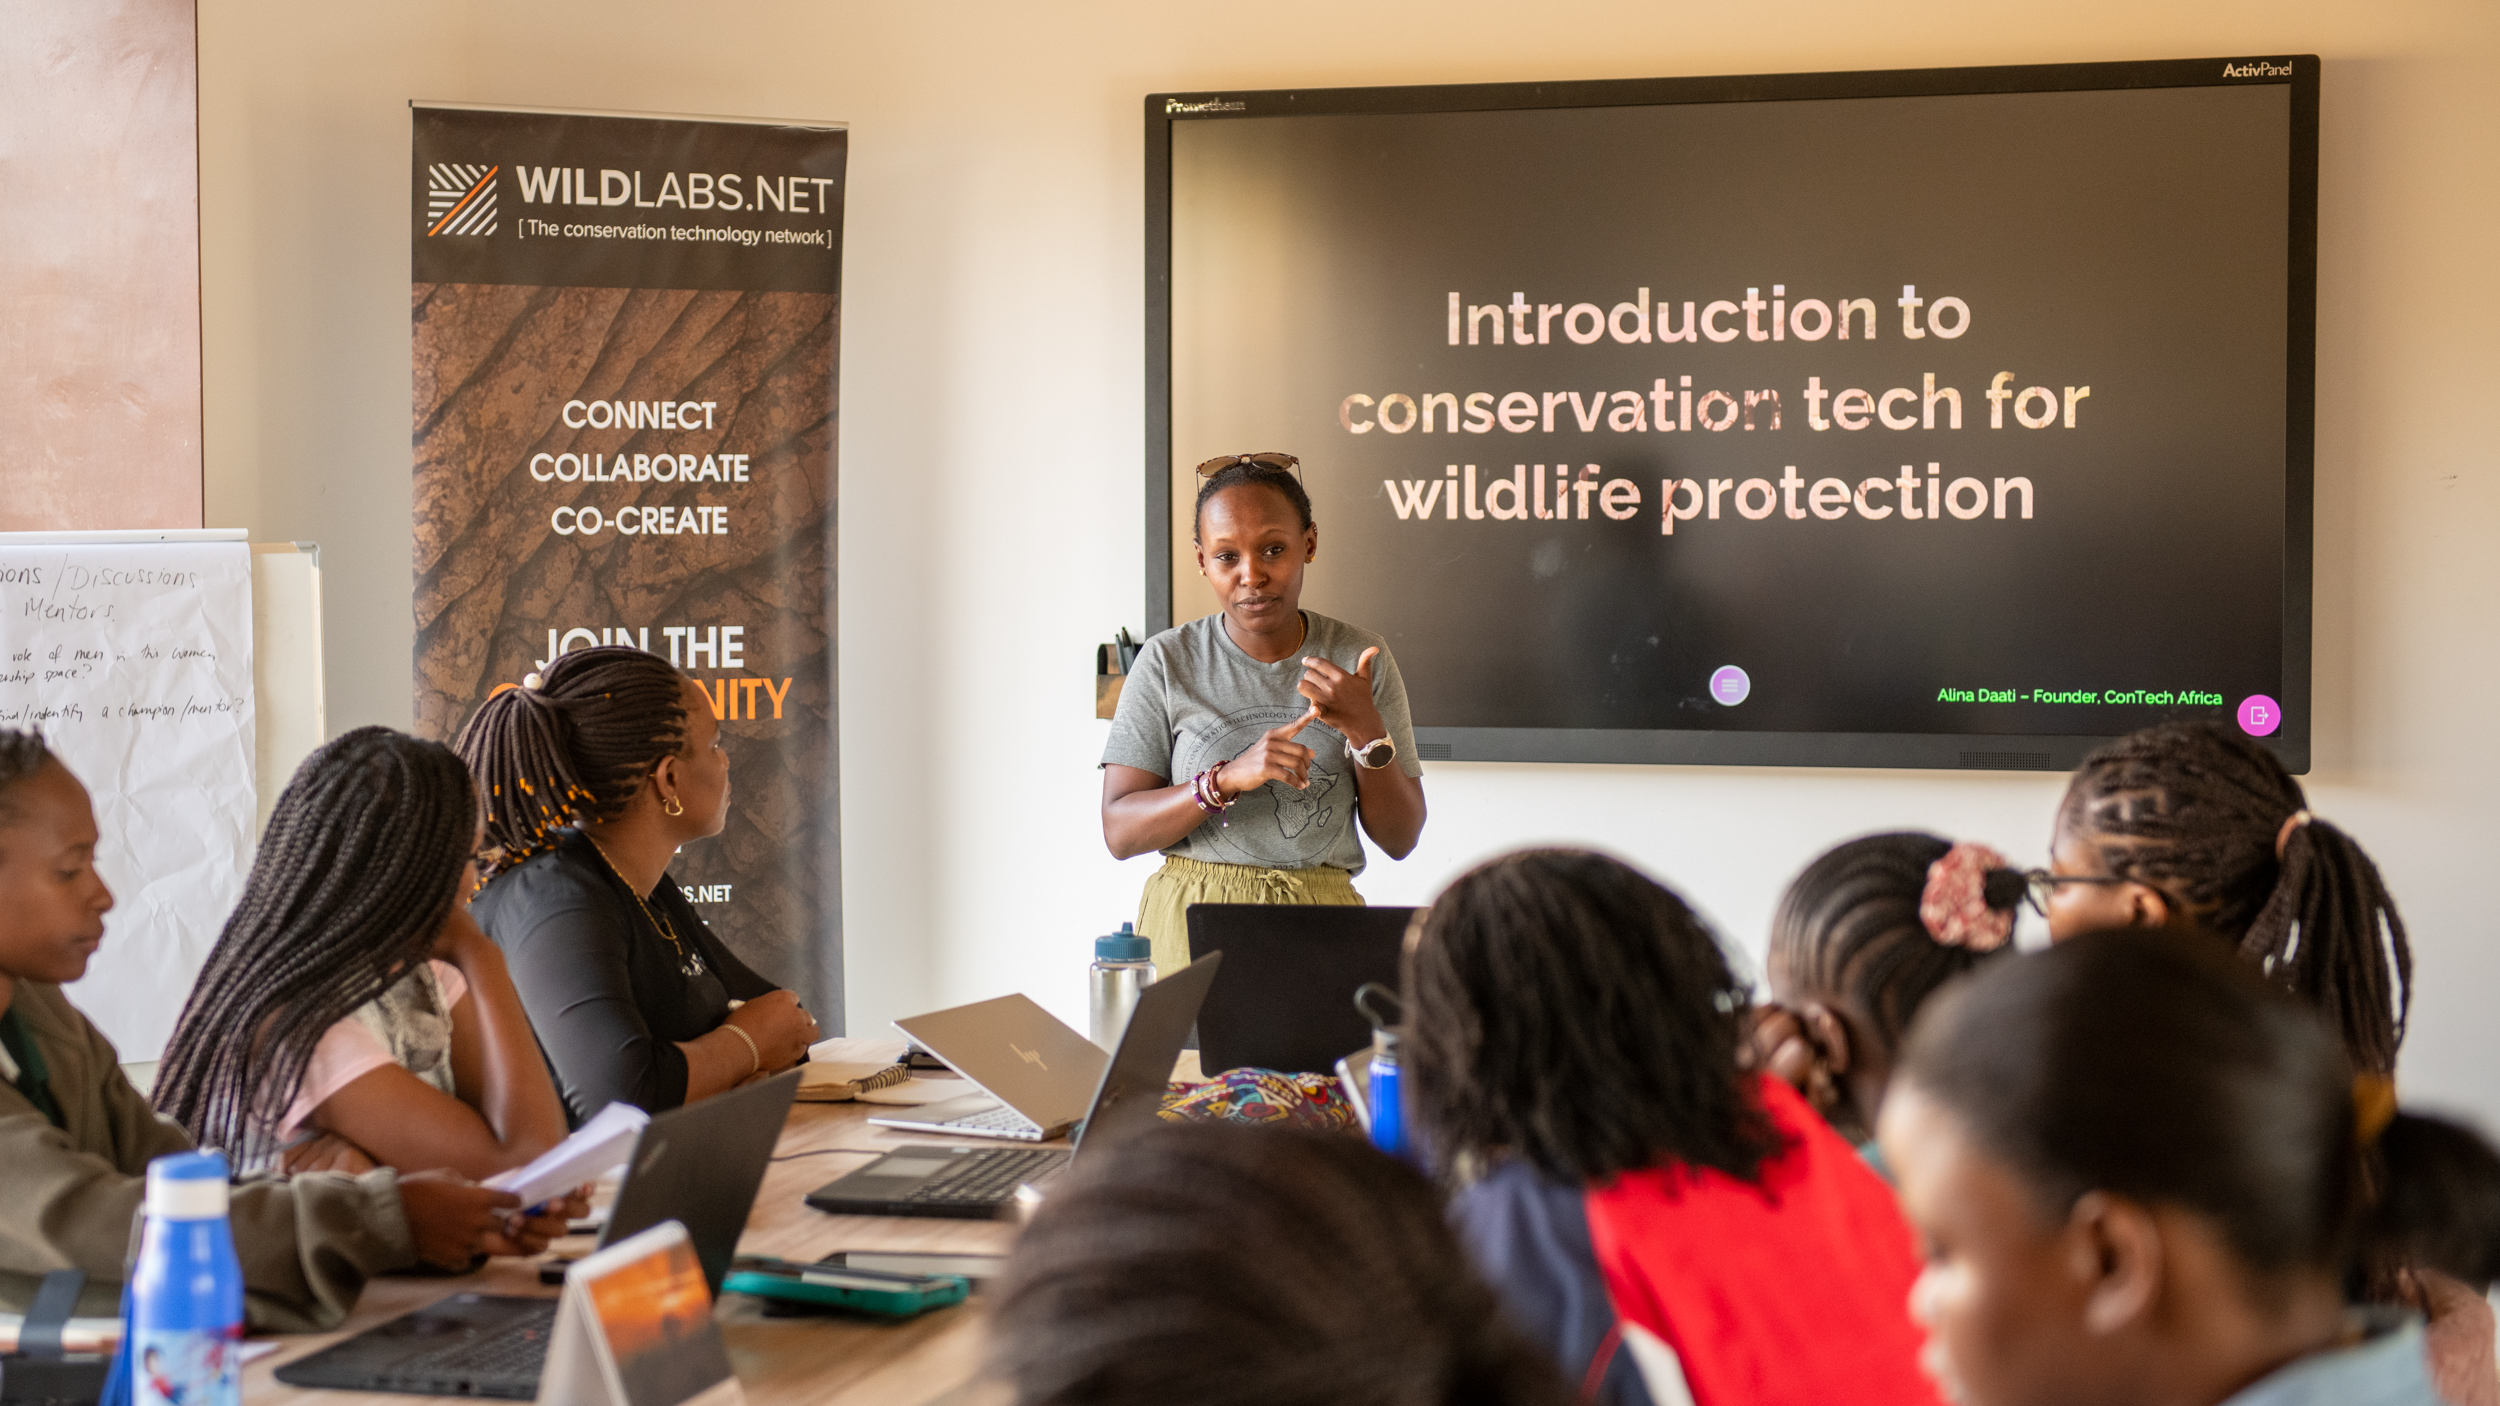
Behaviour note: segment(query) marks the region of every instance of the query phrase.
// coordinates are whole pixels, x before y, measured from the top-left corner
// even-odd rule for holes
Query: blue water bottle
[[[1365,983],[1355,994],[1355,1006],[1371,1022],[1374,1032],[1366,1098],[1370,1111],[1370,1137],[1376,1147],[1394,1156],[1408,1157],[1409,1152],[1399,1059],[1399,1033],[1395,1025],[1402,1012],[1402,1003],[1394,991],[1378,983]]]
[[[229,1170],[222,1154],[196,1152],[159,1157],[149,1164],[145,1195],[145,1227],[130,1292],[128,1366],[132,1406],[240,1406],[239,1347],[244,1325],[244,1284],[228,1221]]]

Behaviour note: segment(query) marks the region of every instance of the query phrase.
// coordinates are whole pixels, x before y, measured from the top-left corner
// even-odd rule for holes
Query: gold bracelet
[[[725,1021],[722,1028],[738,1036],[749,1048],[752,1062],[749,1077],[760,1071],[760,1051],[752,1037],[733,1023]]]

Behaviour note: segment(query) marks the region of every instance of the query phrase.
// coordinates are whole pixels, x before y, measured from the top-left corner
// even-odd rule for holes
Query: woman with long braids
[[[720,834],[726,823],[730,779],[717,723],[701,687],[655,655],[626,647],[597,647],[566,654],[522,684],[491,696],[464,728],[457,745],[484,793],[486,886],[471,904],[479,923],[505,953],[568,1112],[576,1123],[616,1100],[657,1112],[799,1064],[818,1031],[795,997],[745,966],[718,940],[665,871],[681,845]]]
[[[1548,1350],[1587,1401],[1622,1406],[1688,1401],[1700,1406],[1933,1406],[1937,1398],[1918,1370],[1919,1339],[1902,1307],[1917,1268],[1910,1235],[1888,1187],[1785,1082],[1741,1069],[1738,1052],[1750,1019],[1745,992],[1710,931],[1676,895],[1618,861],[1583,851],[1527,851],[1491,861],[1460,877],[1434,901],[1409,944],[1405,981],[1410,1016],[1404,1047],[1415,1119],[1433,1156],[1469,1183],[1453,1197],[1452,1219],[1519,1326]]]
[[[479,812],[468,770],[452,749],[380,727],[365,727],[327,743],[302,763],[274,808],[241,898],[196,982],[160,1066],[154,1102],[203,1143],[231,1148],[244,1166],[340,1164],[343,1142],[373,1163],[410,1171],[441,1167],[480,1179],[528,1162],[565,1137],[566,1123],[501,954],[472,921],[463,901],[474,888]]]
[[[0,1312],[27,1313],[48,1273],[70,1267],[88,1276],[75,1311],[84,1317],[117,1311],[150,1161],[196,1147],[186,1130],[159,1114],[125,1076],[112,1045],[60,989],[84,976],[106,933],[113,897],[94,866],[100,850],[116,842],[99,832],[85,788],[34,734],[0,729]],[[244,1282],[246,1322],[257,1330],[301,1332],[336,1327],[370,1277],[418,1265],[460,1271],[480,1252],[534,1256],[566,1228],[569,1199],[528,1217],[512,1193],[493,1191],[445,1170],[405,1173],[373,1168],[355,1176],[324,1170],[290,1177],[248,1175],[233,1190],[230,1219]]]
[[[2246,736],[2209,723],[2171,723],[2140,731],[2092,752],[2078,768],[2057,814],[2044,909],[2052,941],[2109,928],[2142,927],[2222,937],[2274,981],[2315,1007],[2339,1030],[2357,1072],[2392,1077],[2409,1005],[2412,954],[2403,924],[2374,864],[2350,835],[2311,812],[2303,789],[2270,752]]]
[[[1107,846],[1119,860],[1158,850],[1166,856],[1141,895],[1137,930],[1151,939],[1155,966],[1167,973],[1189,963],[1185,909],[1197,902],[1360,905],[1352,880],[1366,865],[1362,833],[1392,858],[1405,858],[1419,840],[1427,813],[1403,680],[1380,636],[1300,607],[1305,571],[1318,553],[1319,534],[1291,454],[1225,455],[1200,465],[1193,531],[1198,566],[1222,608],[1148,640],[1125,682],[1103,757],[1102,825]]]

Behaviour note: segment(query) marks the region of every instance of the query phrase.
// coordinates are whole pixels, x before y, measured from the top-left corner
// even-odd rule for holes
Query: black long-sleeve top
[[[729,952],[665,874],[648,898],[648,912],[584,834],[569,831],[555,847],[492,879],[470,905],[475,919],[502,951],[570,1118],[576,1126],[613,1100],[656,1112],[684,1104],[688,1077],[686,1058],[676,1044],[706,1035],[725,1021],[731,999],[752,1000],[776,988]],[[693,960],[686,960],[652,920],[664,921]]]

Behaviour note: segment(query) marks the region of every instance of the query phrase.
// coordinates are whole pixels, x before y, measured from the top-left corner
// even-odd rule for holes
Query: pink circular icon
[[[1750,692],[1750,678],[1739,666],[1727,665],[1718,669],[1710,676],[1708,687],[1712,698],[1723,706],[1735,706],[1745,701]]]
[[[2237,720],[2240,727],[2251,736],[2262,737],[2271,735],[2279,729],[2282,721],[2282,709],[2274,699],[2265,695],[2251,695],[2240,702],[2237,711]]]

